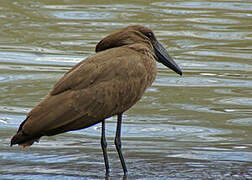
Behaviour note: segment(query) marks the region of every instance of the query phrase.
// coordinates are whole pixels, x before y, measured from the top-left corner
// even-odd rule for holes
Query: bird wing
[[[56,95],[68,90],[73,89],[71,90],[83,89],[93,84],[106,80],[113,78],[118,75],[118,68],[124,64],[118,64],[124,61],[125,57],[129,59],[133,52],[128,48],[119,47],[121,48],[115,48],[100,52],[93,55],[87,58],[76,65],[70,70],[57,82],[53,88],[50,93],[52,95]],[[134,60],[133,61],[137,62],[137,56],[130,59]],[[128,51],[131,51],[129,55]],[[125,59],[127,61],[129,60]]]
[[[88,127],[101,121],[106,118],[125,111],[137,102],[141,97],[144,91],[147,87],[147,82],[146,69],[141,60],[142,57],[134,51],[123,47],[109,50],[103,51],[92,56],[80,63],[63,76],[55,86],[51,92],[46,98],[30,111],[25,123],[23,123],[18,136],[25,134],[30,138],[25,138],[30,141],[33,137],[37,137],[45,135],[52,135],[64,132]]]
[[[100,70],[101,66],[99,66],[98,67],[97,62],[94,61],[95,57],[92,56],[80,62],[70,69],[54,86],[50,93],[52,95],[56,95],[70,89],[75,89],[81,82],[83,86],[87,86],[94,81],[98,74],[97,72]]]

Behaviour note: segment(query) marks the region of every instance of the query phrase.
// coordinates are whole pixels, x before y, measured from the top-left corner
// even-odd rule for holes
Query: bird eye
[[[151,32],[149,32],[145,35],[149,38],[152,38],[153,37],[153,33]]]

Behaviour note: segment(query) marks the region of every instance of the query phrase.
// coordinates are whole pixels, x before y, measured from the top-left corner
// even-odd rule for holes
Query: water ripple
[[[45,0],[35,1],[0,1],[1,18],[0,25],[1,36],[0,49],[0,133],[1,140],[0,155],[0,179],[104,179],[103,159],[100,144],[101,124],[83,130],[75,131],[52,137],[43,137],[39,143],[35,143],[30,149],[22,149],[18,147],[9,147],[10,138],[16,131],[20,123],[24,120],[26,115],[49,91],[55,82],[68,70],[75,64],[94,53],[95,45],[106,35],[120,28],[130,24],[141,24],[149,27],[154,30],[155,34],[183,70],[183,76],[180,77],[166,67],[158,63],[158,76],[153,86],[147,90],[140,102],[124,114],[122,127],[123,151],[129,170],[129,179],[203,179],[248,179],[252,176],[251,161],[251,145],[252,69],[251,62],[252,36],[251,29],[252,5],[250,1],[206,1],[202,0],[153,2],[141,1],[114,2],[110,1],[50,1]],[[117,117],[113,117],[106,120],[106,133],[108,144],[108,151],[112,170],[110,179],[120,179],[122,174],[117,154],[113,143],[115,134]]]

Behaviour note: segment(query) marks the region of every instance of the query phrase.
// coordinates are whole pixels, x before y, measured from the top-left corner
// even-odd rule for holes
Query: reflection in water
[[[251,140],[252,132],[252,101],[251,97],[252,93],[251,40],[252,36],[250,25],[252,16],[250,1],[178,1],[154,2],[150,3],[146,1],[89,1],[81,2],[71,1],[65,2],[57,0],[53,1],[44,0],[38,1],[0,1],[1,16],[0,27],[1,34],[0,52],[0,179],[105,179],[104,165],[100,145],[100,124],[84,130],[75,131],[57,136],[41,138],[41,142],[28,149],[22,149],[18,147],[9,147],[10,138],[29,110],[41,100],[48,92],[56,81],[72,66],[89,55],[94,53],[95,44],[106,35],[129,24],[143,24],[153,29],[166,48],[182,68],[185,73],[181,79],[160,64],[158,76],[153,86],[145,94],[141,101],[125,114],[122,133],[123,141],[123,150],[129,172],[127,179],[203,179],[250,179],[252,175],[252,144]],[[123,179],[120,163],[113,143],[116,118],[107,119],[108,153],[112,170],[110,179]]]

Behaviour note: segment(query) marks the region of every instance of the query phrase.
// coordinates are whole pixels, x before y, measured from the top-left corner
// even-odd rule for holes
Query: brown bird
[[[118,115],[116,134],[114,142],[123,168],[124,174],[127,174],[127,168],[121,150],[121,130],[122,114],[136,103],[142,96],[145,90],[151,85],[155,78],[156,74],[156,61],[160,62],[182,76],[182,71],[169,55],[165,49],[157,40],[154,34],[149,28],[139,25],[132,25],[124,28],[107,36],[96,45],[96,53],[75,65],[72,69],[65,73],[63,77],[58,81],[48,95],[36,106],[29,112],[26,118],[21,124],[17,132],[11,139],[11,146],[17,144],[23,146],[29,146],[38,141],[43,136],[51,136],[69,131],[86,128],[96,124],[102,121],[101,143],[105,164],[106,174],[109,174],[109,166],[107,154],[107,145],[105,135],[105,119],[115,115]]]

